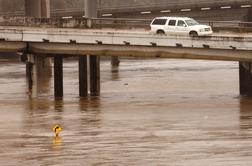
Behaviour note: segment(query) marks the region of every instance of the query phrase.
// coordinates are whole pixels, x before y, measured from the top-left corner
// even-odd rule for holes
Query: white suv
[[[198,22],[191,18],[185,17],[156,17],[158,18],[154,18],[150,26],[151,26],[151,32],[157,34],[167,34],[182,35],[199,36],[211,35],[213,32],[211,27],[207,25],[202,25],[198,23]]]

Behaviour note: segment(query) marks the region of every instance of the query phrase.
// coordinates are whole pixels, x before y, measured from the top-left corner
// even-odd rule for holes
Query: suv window
[[[169,20],[169,21],[168,25],[171,26],[175,26],[176,24],[176,20]]]
[[[188,26],[199,25],[199,23],[193,19],[190,19],[185,21],[187,22]]]
[[[152,24],[153,25],[165,25],[167,20],[168,19],[155,19]]]
[[[184,21],[182,20],[178,20],[177,26],[185,27],[186,25]]]

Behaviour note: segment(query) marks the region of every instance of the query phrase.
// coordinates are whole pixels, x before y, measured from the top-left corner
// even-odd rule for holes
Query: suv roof
[[[164,16],[162,17],[157,17],[153,19],[192,19],[188,17],[175,17],[171,16],[173,17]]]

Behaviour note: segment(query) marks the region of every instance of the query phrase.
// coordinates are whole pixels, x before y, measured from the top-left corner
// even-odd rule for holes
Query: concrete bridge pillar
[[[248,21],[252,21],[252,8],[250,8],[248,14]]]
[[[28,54],[27,57],[28,60],[27,65],[27,72],[26,70],[28,82],[29,96],[31,98],[36,98],[38,95],[38,78],[37,71],[38,61],[37,56],[30,54]]]
[[[38,85],[37,84],[38,80],[37,82],[39,76],[44,77],[50,77],[52,74],[51,62],[51,58],[44,56],[39,56],[34,55],[30,56],[31,61],[28,60],[27,64],[26,65],[26,72],[28,77],[29,89],[31,89],[31,95],[32,97],[36,97],[38,95],[37,92]],[[41,17],[45,18],[49,18],[50,16],[50,0],[25,0],[25,10],[26,16],[31,17],[41,18]]]
[[[240,86],[240,95],[247,96],[252,96],[252,63],[250,62],[239,62],[239,70]]]
[[[96,0],[85,0],[85,17],[90,18],[97,18],[98,12],[97,14],[97,9],[98,5]]]
[[[90,57],[89,55],[90,77],[90,90],[91,96],[96,96],[100,95],[100,60],[99,56],[91,55]],[[98,5],[96,0],[85,0],[85,17],[88,18],[97,18],[98,13],[97,12],[97,5]],[[92,26],[89,22],[88,25],[88,26]]]
[[[62,98],[63,96],[63,60],[62,56],[58,55],[54,57],[54,94],[56,98]]]
[[[101,57],[92,55],[91,54],[89,62],[90,60],[90,92],[91,96],[99,96],[100,94],[100,58]]]
[[[120,62],[119,57],[117,56],[111,56],[111,63],[112,67],[116,67],[119,66]]]
[[[50,16],[50,0],[25,0],[25,10],[26,16],[41,18],[41,17],[45,18],[49,18]]]
[[[88,95],[88,75],[87,60],[87,56],[79,56],[79,96],[82,97],[87,97]]]
[[[63,60],[62,56],[58,55],[54,57],[54,96],[57,98],[62,98],[63,96]]]
[[[25,12],[26,16],[35,17],[40,18],[41,16],[41,0],[25,0]]]
[[[41,0],[41,17],[44,18],[50,18],[51,16],[50,11],[51,13],[50,6],[50,0]]]
[[[38,75],[42,77],[51,76],[52,74],[52,62],[51,58],[46,56],[47,55],[40,55],[38,56],[37,57],[37,62],[38,60],[37,65]]]

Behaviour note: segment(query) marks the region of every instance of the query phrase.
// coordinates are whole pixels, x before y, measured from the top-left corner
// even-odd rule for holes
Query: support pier
[[[55,56],[54,59],[54,93],[56,98],[60,98],[63,97],[63,60],[62,56]]]
[[[239,62],[239,71],[240,87],[240,95],[245,96],[252,96],[252,63],[250,62]]]

